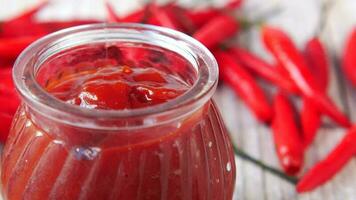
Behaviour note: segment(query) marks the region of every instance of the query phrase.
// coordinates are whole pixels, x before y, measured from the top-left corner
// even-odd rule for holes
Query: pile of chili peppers
[[[327,51],[318,37],[313,37],[308,41],[303,49],[298,49],[289,36],[281,29],[267,25],[261,26],[261,38],[267,50],[275,58],[275,64],[269,63],[244,48],[231,44],[230,40],[237,36],[240,29],[240,22],[234,15],[243,2],[239,0],[231,0],[223,7],[218,8],[210,7],[198,10],[192,10],[180,6],[174,2],[163,5],[159,5],[153,1],[126,16],[118,16],[110,3],[106,2],[107,22],[114,23],[120,22],[143,23],[161,26],[181,31],[197,39],[212,51],[218,61],[221,79],[230,86],[256,117],[260,121],[270,126],[272,131],[276,150],[282,169],[289,175],[297,175],[303,166],[305,150],[312,144],[316,134],[322,123],[322,117],[326,116],[339,125],[348,129],[344,138],[327,157],[319,162],[303,176],[297,186],[297,192],[303,192],[310,191],[331,179],[352,157],[356,152],[356,126],[352,127],[350,121],[327,95],[329,69]],[[19,102],[11,79],[11,66],[18,55],[24,48],[37,39],[47,34],[66,27],[97,22],[96,20],[81,20],[54,22],[38,22],[35,18],[36,13],[49,3],[45,1],[37,6],[12,19],[0,23],[0,122],[0,140],[5,142],[11,121]],[[352,83],[356,86],[356,41],[356,28],[346,44],[343,60],[343,70]],[[260,78],[276,87],[276,92],[266,92],[256,80]],[[303,104],[299,110],[293,104],[292,98],[298,97]],[[269,101],[269,95],[274,95],[273,101]]]

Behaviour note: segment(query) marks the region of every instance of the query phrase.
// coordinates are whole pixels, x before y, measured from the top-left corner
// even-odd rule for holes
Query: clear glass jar
[[[176,31],[153,26],[134,24],[111,25],[107,24],[97,24],[67,29],[47,36],[34,43],[21,54],[14,67],[14,80],[23,102],[16,115],[2,157],[2,194],[5,199],[118,199],[132,200],[136,199],[191,200],[232,200],[235,177],[235,163],[230,141],[218,112],[211,98],[216,88],[218,77],[218,69],[215,59],[205,47],[190,37]],[[148,64],[152,67],[164,68],[185,80],[191,87],[186,93],[168,102],[148,107],[128,110],[102,110],[88,109],[62,102],[48,93],[43,88],[51,79],[86,63],[101,63],[103,58],[119,56],[124,64]]]

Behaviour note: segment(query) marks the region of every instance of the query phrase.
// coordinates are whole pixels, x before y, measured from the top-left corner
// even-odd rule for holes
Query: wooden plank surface
[[[321,34],[323,40],[327,45],[331,55],[332,71],[329,93],[342,109],[346,111],[355,122],[356,118],[356,92],[349,85],[340,72],[339,59],[346,35],[356,23],[356,0],[246,0],[242,15],[251,20],[257,19],[273,11],[273,15],[268,18],[269,23],[283,27],[301,47],[320,27],[321,20],[326,20],[326,25]],[[252,163],[236,156],[237,178],[234,200],[278,200],[282,199],[291,200],[332,200],[336,199],[349,200],[356,199],[356,160],[351,161],[334,179],[324,186],[311,193],[300,195],[296,194],[294,185]],[[220,109],[227,127],[235,144],[251,156],[262,161],[275,168],[279,168],[278,161],[276,157],[270,131],[267,127],[257,122],[248,110],[227,86],[221,85],[214,97]],[[101,19],[105,17],[103,1],[93,0],[54,0],[52,5],[41,12],[39,16],[41,20],[60,19],[67,19],[75,17],[86,18],[90,16]],[[307,153],[304,172],[308,169],[317,161],[321,159],[334,147],[344,134],[344,130],[327,121],[319,132],[316,141]],[[240,34],[240,43],[270,61],[272,59],[265,51],[259,39],[259,30],[255,28]],[[39,1],[37,0],[0,0],[0,18],[4,19],[12,16],[16,13]],[[120,13],[124,14],[140,5],[144,1],[119,0],[121,1],[112,1]],[[181,0],[186,5],[202,6],[208,0]],[[322,17],[322,6],[325,2],[331,5],[329,11]],[[218,4],[223,3],[223,0],[209,1]],[[276,8],[281,11],[276,12]]]

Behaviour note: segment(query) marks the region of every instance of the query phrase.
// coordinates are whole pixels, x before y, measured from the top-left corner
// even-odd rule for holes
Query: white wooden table
[[[325,18],[326,26],[321,35],[328,47],[331,58],[332,68],[331,83],[329,89],[329,94],[350,117],[356,122],[356,90],[351,88],[340,72],[339,59],[346,33],[356,24],[356,0],[332,0],[327,2],[332,4],[325,17],[321,17],[321,6],[324,0],[244,0],[248,3],[243,6],[243,15],[251,19],[255,19],[265,13],[278,7],[281,11],[268,19],[269,23],[279,25],[289,32],[298,44],[302,46],[308,38],[314,34],[318,28],[321,18]],[[237,173],[237,181],[234,199],[239,200],[278,200],[282,199],[291,200],[297,199],[304,200],[351,200],[356,199],[356,159],[350,162],[332,181],[311,193],[299,195],[295,192],[295,186],[291,183],[241,157],[236,157]],[[262,161],[268,165],[279,169],[278,161],[276,157],[270,131],[267,127],[257,122],[248,110],[228,87],[220,86],[214,98],[217,102],[234,143],[241,149],[254,158]],[[92,17],[104,19],[105,15],[103,1],[93,0],[54,0],[53,4],[38,15],[42,20],[59,19],[67,19],[75,17],[85,18]],[[336,127],[327,121],[318,134],[316,141],[306,155],[306,163],[303,172],[309,168],[317,161],[323,158],[337,143],[344,134],[344,130]],[[4,20],[39,0],[0,0],[0,18]],[[257,29],[252,29],[240,35],[241,44],[267,59],[271,59],[264,49],[259,39],[259,33]],[[122,15],[132,10],[143,1],[119,0],[113,1]],[[209,0],[181,0],[184,4],[200,6]],[[225,2],[222,0],[209,1],[217,4]]]

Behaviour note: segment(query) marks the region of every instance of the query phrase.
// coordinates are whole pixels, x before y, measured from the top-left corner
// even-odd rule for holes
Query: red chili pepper
[[[277,68],[271,65],[265,61],[255,55],[251,53],[246,50],[239,48],[231,48],[230,50],[233,55],[235,55],[238,60],[239,61],[246,67],[266,80],[269,81],[282,89],[292,93],[297,93],[298,89],[292,81],[287,77],[287,78],[280,73]]]
[[[167,9],[170,7],[161,7],[154,3],[153,3],[149,6],[151,13],[151,19],[152,17],[155,22],[156,20],[157,25],[169,28],[176,30],[180,30],[180,26],[181,26],[176,19],[173,13],[169,10]]]
[[[235,35],[239,28],[239,26],[236,20],[232,17],[228,15],[221,15],[212,19],[198,30],[194,33],[193,37],[198,40],[202,43],[207,47],[213,49],[211,48],[215,48],[218,44],[231,37]]]
[[[3,32],[3,39],[7,38],[12,39],[16,37],[35,36],[43,36],[50,33],[66,28],[79,25],[96,23],[100,22],[97,20],[73,20],[69,21],[60,21],[38,22],[32,22],[20,25],[21,24],[16,24],[9,26],[4,27]]]
[[[1,24],[1,36],[4,37],[11,37],[15,32],[15,36],[18,31],[20,31],[25,32],[26,35],[29,35],[24,31],[21,30],[31,31],[30,32],[34,31],[31,29],[37,29],[32,27],[27,28],[26,25],[31,24],[33,23],[34,19],[34,15],[45,6],[49,3],[45,0],[40,3],[34,7],[13,18],[9,20],[3,21]],[[23,36],[22,34],[18,34],[16,35]]]
[[[209,9],[201,10],[187,10],[185,13],[185,14],[195,27],[195,28],[199,28],[208,23],[210,19],[213,19],[221,15],[223,13],[219,10],[214,8],[207,8]]]
[[[307,42],[304,51],[304,55],[308,64],[309,64],[309,68],[314,77],[318,77],[315,80],[322,91],[325,93],[328,85],[328,75],[329,71],[326,51],[323,45],[320,40],[316,36]],[[304,98],[301,113],[301,124],[303,131],[303,137],[305,145],[308,146],[312,143],[316,135],[317,131],[321,124],[321,115],[311,100],[307,98]]]
[[[16,111],[18,107],[20,102],[18,98],[15,96],[7,96],[9,97],[0,96],[0,112],[2,113],[6,113],[10,115],[13,115]],[[13,89],[12,87],[11,89]]]
[[[8,136],[9,130],[11,126],[13,116],[5,113],[1,113],[0,111],[0,122],[1,120],[0,127],[0,142],[4,143],[6,140]]]
[[[316,108],[314,104],[311,100],[307,98],[303,98],[302,106],[301,111],[301,124],[303,136],[303,140],[305,147],[309,146],[312,143],[321,124],[321,116],[319,112]]]
[[[107,14],[107,21],[112,23],[115,22],[119,22],[120,19],[119,18],[116,14],[115,10],[114,9],[111,4],[107,1],[105,1],[105,5]]]
[[[271,120],[273,113],[272,109],[268,102],[266,97],[262,89],[258,85],[249,73],[241,66],[235,60],[229,53],[221,51],[216,51],[214,54],[217,60],[219,65],[221,78],[232,87],[235,92],[246,104],[252,111],[255,115],[257,119],[264,122],[268,122]]]
[[[0,113],[5,113],[11,115],[13,115],[17,109],[18,105],[19,105],[20,101],[16,93],[12,78],[12,72],[11,68],[0,68]]]
[[[17,95],[13,84],[12,77],[12,68],[10,67],[0,67],[0,142],[5,142],[6,139],[9,131],[12,120],[12,117],[16,111],[20,103],[20,101]]]
[[[314,77],[308,69],[303,57],[299,52],[290,38],[282,31],[278,29],[273,27],[265,26],[262,31],[263,40],[267,48],[274,56],[283,68],[284,67],[288,72],[290,77],[295,83],[303,95],[313,101],[314,105],[321,113],[325,114],[338,123],[343,126],[348,127],[351,125],[348,119],[336,106],[327,96],[323,93],[315,82]]]
[[[31,32],[32,32],[37,28],[27,26],[33,23],[34,19],[34,15],[45,6],[48,4],[48,1],[42,1],[41,3],[17,16],[9,20],[8,20],[1,22],[0,30],[1,36],[2,37],[10,37],[14,34],[19,36],[28,35],[24,30]],[[19,34],[16,32],[25,32],[23,33],[19,33]]]
[[[348,161],[353,157],[356,152],[356,128],[355,126],[349,129],[347,133],[342,140],[331,152],[325,159],[319,162],[311,169],[304,175],[297,185],[297,191],[300,193],[310,191],[320,186],[326,182],[334,176],[337,172],[341,170]]]
[[[119,17],[112,6],[109,2],[106,2],[106,10],[108,15],[107,17],[107,21],[110,22],[116,22],[135,23],[142,23],[146,17],[147,13],[147,6],[144,7],[123,17]]]
[[[11,97],[16,95],[16,93],[12,78],[12,68],[10,67],[0,67],[0,97],[2,96],[7,97]]]
[[[346,77],[350,80],[354,87],[356,87],[356,42],[356,28],[354,28],[347,41],[343,54],[343,63],[342,67]]]
[[[147,7],[144,7],[144,8],[137,10],[137,11],[123,17],[119,18],[119,22],[132,23],[140,23],[144,22],[147,15]]]
[[[302,141],[297,127],[296,122],[293,116],[294,110],[287,97],[280,92],[278,92],[275,97],[273,107],[274,105],[274,117],[272,121],[272,126],[275,145],[278,156],[282,167],[285,172],[290,175],[294,175],[298,173],[303,165],[304,159],[304,150]]]
[[[188,15],[187,14],[187,9],[184,8],[174,3],[171,3],[167,5],[166,4],[165,8],[170,15],[177,21],[180,26],[180,30],[187,34],[192,34],[195,30],[196,28],[191,20],[190,20]]]
[[[210,19],[213,19],[219,16],[224,13],[224,9],[231,10],[232,9],[237,9],[242,6],[243,0],[230,0],[223,8],[223,9],[219,9],[211,7],[205,9],[199,10],[186,10],[184,14],[189,21],[193,24],[195,28],[199,28],[208,23]]]
[[[0,58],[3,59],[14,59],[30,44],[39,38],[41,36],[23,36],[25,37],[17,38],[0,38]]]
[[[225,8],[230,9],[236,9],[240,7],[241,7],[241,6],[243,2],[243,0],[230,0],[225,6]]]
[[[327,89],[328,83],[329,70],[328,67],[328,57],[324,46],[321,41],[317,37],[313,37],[312,39],[308,41],[305,47],[304,52],[304,56],[306,60],[310,70],[314,76],[314,77],[318,77],[315,80],[317,84],[318,84],[322,91],[324,91]]]

